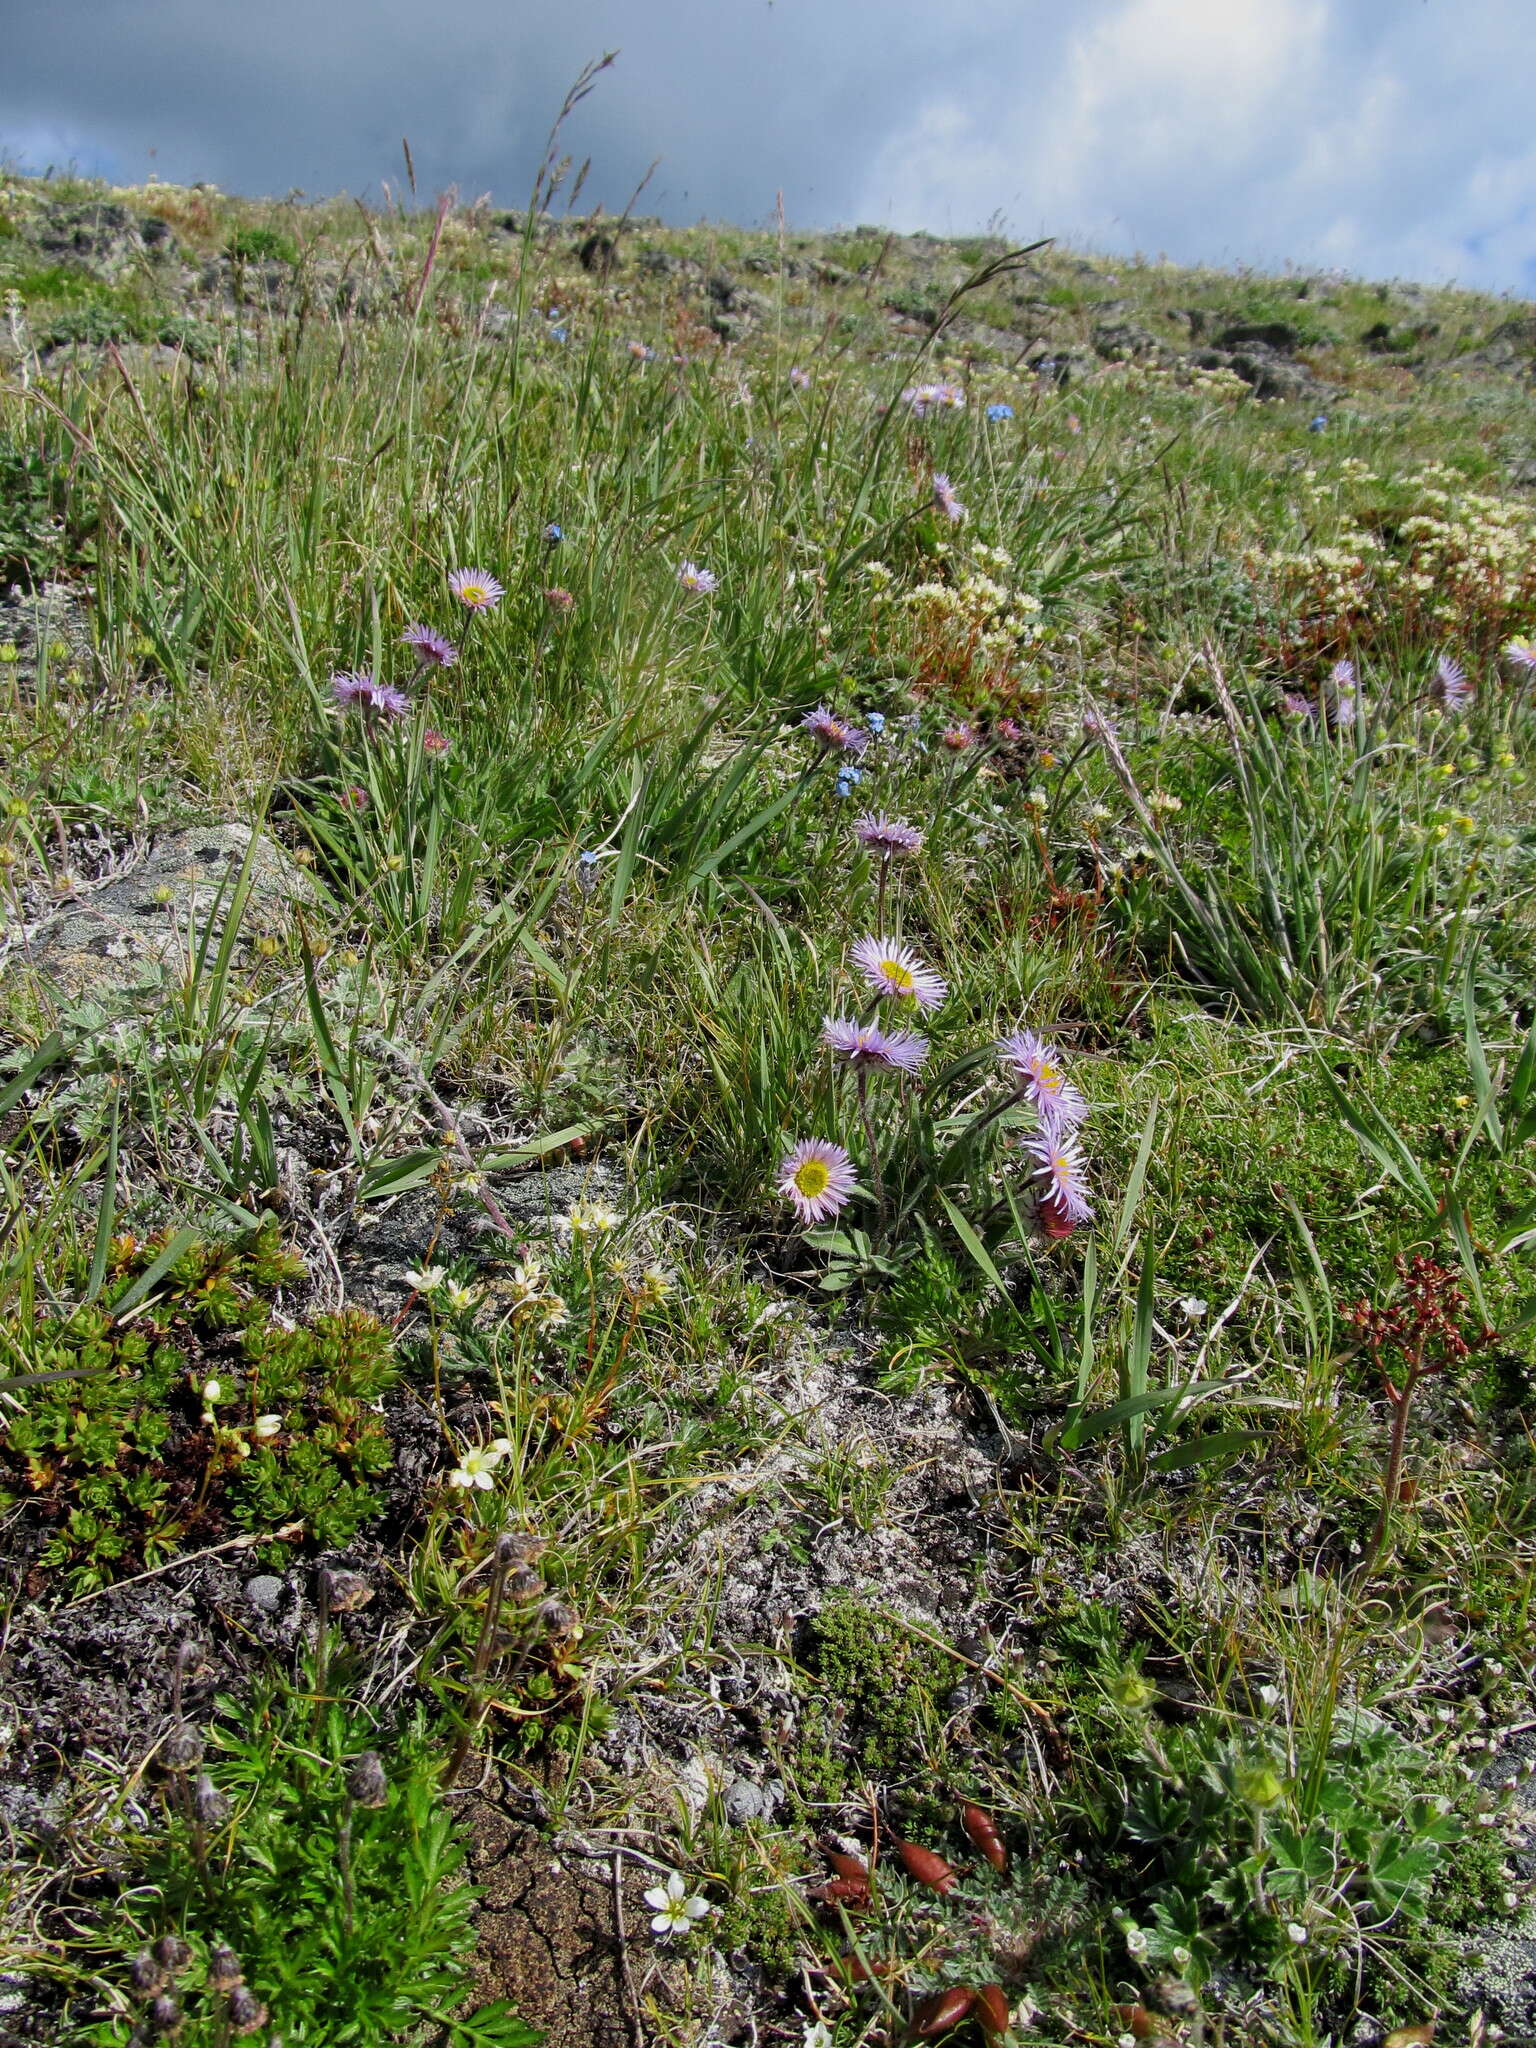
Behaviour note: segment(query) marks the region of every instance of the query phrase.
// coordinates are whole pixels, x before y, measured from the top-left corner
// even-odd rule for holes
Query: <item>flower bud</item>
[[[373,1588],[361,1574],[345,1570],[329,1573],[329,1603],[333,1612],[343,1613],[359,1611],[373,1599]]]
[[[239,1958],[231,1948],[221,1942],[210,1949],[208,1961],[208,1982],[213,1989],[220,1991],[230,1990],[242,1981],[243,1973]]]
[[[134,1958],[129,1971],[130,1988],[137,1997],[150,1997],[160,1991],[166,1983],[166,1974],[162,1967],[148,1951],[144,1951]]]
[[[572,1610],[558,1599],[552,1598],[544,1601],[537,1610],[536,1618],[540,1626],[553,1636],[562,1638],[571,1634],[576,1625],[576,1618]]]
[[[347,1794],[358,1806],[373,1809],[381,1808],[387,1803],[388,1781],[380,1759],[375,1751],[364,1752],[355,1759],[346,1774],[345,1783]]]
[[[227,2014],[233,2033],[238,2036],[253,2033],[264,2025],[268,2017],[268,2010],[243,1983],[230,1990],[227,2006]]]
[[[154,1960],[170,1975],[174,1975],[185,1969],[192,1960],[191,1947],[177,1935],[166,1935],[155,1943],[152,1952]]]
[[[185,1721],[174,1723],[163,1745],[162,1757],[167,1768],[179,1771],[192,1768],[202,1761],[205,1746],[201,1732]]]
[[[193,1813],[199,1824],[207,1828],[217,1827],[227,1819],[230,1811],[230,1801],[204,1773],[197,1779],[192,1796]]]
[[[1152,1704],[1156,1697],[1156,1687],[1137,1670],[1125,1670],[1112,1681],[1110,1688],[1111,1694],[1118,1704],[1129,1711],[1138,1712],[1144,1710]]]
[[[505,1591],[508,1597],[517,1600],[526,1600],[541,1594],[545,1589],[543,1579],[529,1565],[520,1563],[510,1571],[505,1583]]]
[[[1237,1794],[1245,1803],[1260,1809],[1271,1807],[1282,1797],[1284,1789],[1283,1783],[1271,1767],[1264,1765],[1238,1772],[1236,1786]]]
[[[168,1993],[162,1993],[153,2000],[148,2009],[147,2019],[151,2035],[171,2035],[179,2029],[182,2016],[179,2002]]]

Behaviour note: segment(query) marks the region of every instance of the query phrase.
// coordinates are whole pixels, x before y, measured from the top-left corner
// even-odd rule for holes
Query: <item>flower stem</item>
[[[859,1109],[868,1148],[870,1167],[876,1198],[879,1228],[883,1231],[887,1215],[885,1194],[872,1116],[869,1107],[867,1074],[861,1067],[855,1076]]]
[[[1412,1402],[1423,1369],[1416,1364],[1409,1372],[1394,1402],[1394,1416],[1387,1463],[1384,1474],[1382,1499],[1375,1530],[1358,1569],[1363,1576],[1372,1570],[1383,1552],[1390,1532],[1392,1512],[1398,1498],[1405,1455],[1408,1423]]]

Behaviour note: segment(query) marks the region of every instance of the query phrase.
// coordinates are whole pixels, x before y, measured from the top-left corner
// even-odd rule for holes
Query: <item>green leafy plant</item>
[[[107,1247],[99,1298],[71,1311],[41,1317],[33,1330],[13,1339],[19,1393],[0,1433],[0,1476],[7,1505],[21,1508],[42,1565],[62,1567],[76,1590],[92,1589],[133,1570],[162,1563],[182,1546],[233,1522],[265,1536],[344,1545],[378,1509],[370,1481],[387,1468],[392,1454],[377,1404],[397,1373],[387,1332],[371,1317],[351,1309],[289,1328],[275,1314],[271,1294],[303,1276],[270,1223],[252,1235],[219,1243],[185,1232],[141,1243],[121,1237]]]
[[[361,2047],[419,2040],[426,2027],[452,2048],[535,2048],[540,2037],[502,2003],[466,2008],[474,1899],[451,1812],[439,1797],[440,1757],[419,1724],[404,1728],[383,1764],[374,1748],[386,1731],[370,1715],[332,1699],[314,1724],[311,1701],[274,1679],[249,1702],[222,1701],[206,1736],[212,1748],[201,1775],[173,1765],[162,1773],[164,1826],[129,1846],[133,1880],[107,1917],[118,1963],[99,1972],[112,1986],[116,2017],[78,2023],[72,2038],[109,2048],[142,2038],[136,2018],[155,1996],[170,2001],[178,2038],[197,2048],[221,2048],[231,2036],[269,2024],[285,2042]],[[138,1945],[140,1958],[127,1970],[125,1952]]]

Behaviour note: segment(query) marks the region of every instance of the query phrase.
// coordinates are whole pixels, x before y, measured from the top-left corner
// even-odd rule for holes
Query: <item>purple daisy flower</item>
[[[505,594],[504,588],[494,576],[480,567],[460,568],[450,573],[448,580],[450,592],[471,612],[481,612],[493,609]]]
[[[829,751],[842,751],[856,756],[863,753],[868,743],[867,735],[854,726],[839,718],[824,706],[819,706],[800,721],[801,728],[809,732]]]
[[[1536,672],[1536,643],[1523,637],[1517,637],[1508,642],[1503,651],[1506,658],[1515,665],[1529,674]]]
[[[684,560],[679,566],[677,573],[679,582],[685,590],[707,594],[714,592],[718,586],[718,580],[714,574],[689,560]]]
[[[812,380],[809,373],[801,367],[793,366],[788,373],[788,380],[792,388],[798,390],[805,390],[809,388]]]
[[[1334,726],[1349,726],[1354,724],[1358,715],[1357,678],[1353,661],[1342,659],[1335,663],[1330,675],[1329,692],[1329,717]]]
[[[977,743],[977,735],[973,727],[963,722],[957,722],[943,729],[940,736],[942,744],[951,751],[956,753],[966,751]]]
[[[1436,680],[1445,709],[1456,711],[1465,707],[1472,699],[1474,692],[1461,665],[1448,655],[1441,655],[1437,661]]]
[[[935,507],[942,512],[953,525],[966,517],[966,508],[957,497],[947,473],[935,473],[932,479],[932,494]]]
[[[810,1227],[834,1217],[846,1204],[857,1184],[849,1152],[839,1145],[818,1138],[798,1142],[781,1161],[776,1184],[778,1191],[794,1205],[803,1226]]]
[[[897,854],[915,853],[922,847],[923,834],[912,826],[881,814],[865,813],[855,819],[852,830],[859,842],[886,860]]]
[[[856,1020],[825,1018],[822,1034],[822,1043],[844,1057],[856,1068],[880,1068],[912,1073],[919,1071],[927,1056],[930,1042],[921,1035],[900,1029],[888,1032],[875,1025],[860,1025]]]
[[[406,716],[410,707],[409,699],[405,693],[392,686],[378,682],[369,671],[336,672],[331,679],[332,694],[338,705],[344,708],[356,705],[396,718]]]
[[[876,996],[914,1001],[924,1012],[934,1010],[942,1004],[948,992],[947,982],[925,965],[913,951],[896,940],[883,937],[866,936],[851,947],[851,960]]]
[[[424,624],[414,623],[407,626],[401,636],[401,644],[411,648],[422,667],[449,668],[459,660],[459,650],[445,637]]]
[[[1034,1161],[1034,1175],[1045,1183],[1040,1199],[1042,1211],[1053,1221],[1069,1227],[1092,1219],[1094,1212],[1085,1192],[1086,1168],[1078,1138],[1068,1133],[1046,1133],[1023,1140],[1022,1150]]]
[[[1315,707],[1306,696],[1294,692],[1283,692],[1281,700],[1282,709],[1286,716],[1296,721],[1308,721],[1314,719],[1316,714]]]
[[[907,388],[902,392],[902,401],[908,405],[914,417],[920,419],[926,418],[929,412],[964,408],[966,396],[960,387],[951,383],[927,383]]]
[[[1074,1130],[1090,1113],[1087,1100],[1065,1074],[1059,1050],[1032,1031],[1014,1032],[997,1043],[998,1056],[1013,1071],[1017,1091],[1033,1108],[1046,1134],[1061,1135]]]

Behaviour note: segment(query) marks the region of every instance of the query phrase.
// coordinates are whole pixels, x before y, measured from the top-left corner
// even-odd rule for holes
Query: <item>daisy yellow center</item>
[[[1042,1062],[1038,1069],[1037,1078],[1042,1090],[1052,1093],[1056,1092],[1060,1085],[1060,1077],[1056,1069],[1047,1062]]]
[[[915,979],[911,970],[900,961],[888,959],[880,963],[882,975],[894,988],[904,994],[911,994],[915,988]]]
[[[486,595],[485,586],[476,584],[467,584],[462,587],[460,594],[463,601],[469,604],[477,604],[484,601]]]
[[[825,1192],[831,1180],[830,1168],[823,1160],[811,1159],[803,1162],[796,1170],[793,1177],[795,1187],[800,1194],[809,1199],[815,1199]]]

